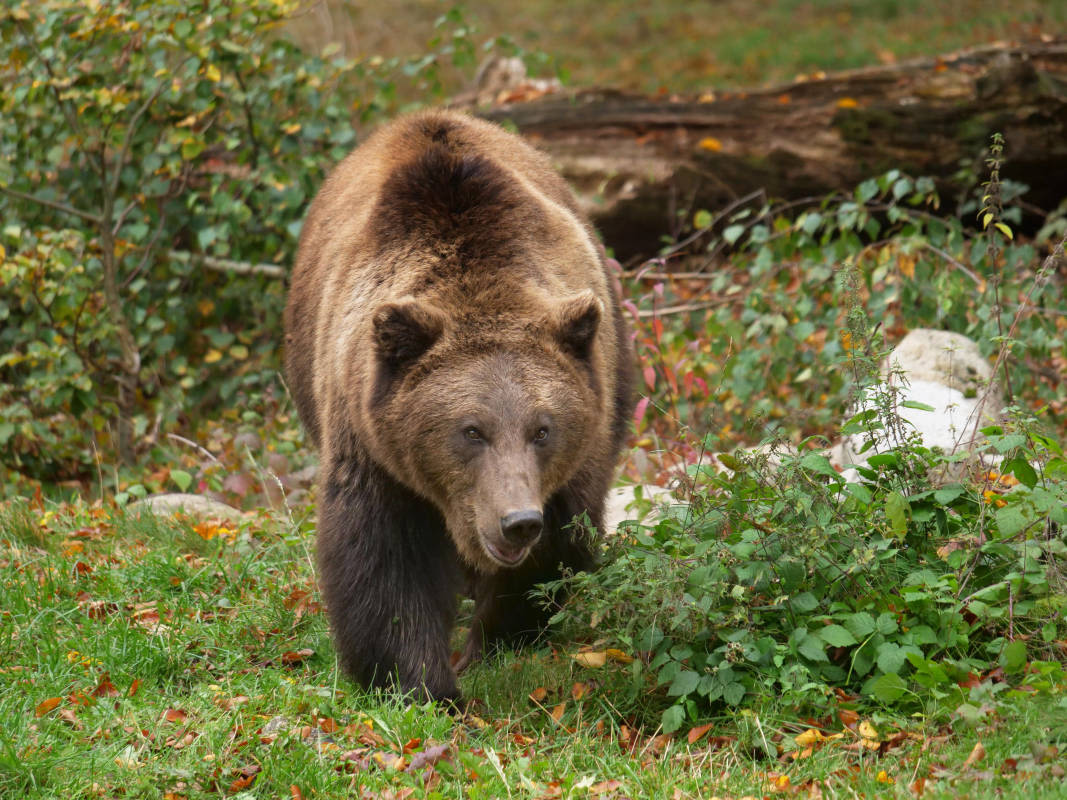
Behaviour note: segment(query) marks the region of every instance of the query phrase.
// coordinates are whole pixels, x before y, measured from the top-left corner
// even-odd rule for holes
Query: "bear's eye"
[[[481,433],[476,427],[470,427],[464,430],[464,434],[466,439],[472,441],[481,441],[483,438]]]
[[[535,442],[542,442],[548,439],[549,432],[546,427],[540,427],[535,434],[534,439]]]

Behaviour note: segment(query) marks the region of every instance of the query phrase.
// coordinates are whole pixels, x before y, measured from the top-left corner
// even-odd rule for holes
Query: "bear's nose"
[[[501,518],[501,530],[504,537],[511,545],[524,546],[530,543],[540,535],[543,525],[543,516],[541,512],[535,509],[510,512]]]

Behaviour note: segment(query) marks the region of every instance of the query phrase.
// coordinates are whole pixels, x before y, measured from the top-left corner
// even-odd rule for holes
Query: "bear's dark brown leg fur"
[[[438,510],[397,483],[363,456],[350,457],[324,477],[319,516],[318,553],[320,581],[337,650],[344,668],[366,686],[392,686],[444,702],[459,702],[460,696],[450,658],[449,638],[455,613],[455,600],[462,578],[452,543]]]

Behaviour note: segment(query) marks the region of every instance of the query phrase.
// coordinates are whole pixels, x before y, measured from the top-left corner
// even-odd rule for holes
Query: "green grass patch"
[[[825,734],[843,733],[806,751],[795,739],[816,723],[777,703],[708,719],[710,728],[666,736],[622,706],[618,683],[629,668],[625,658],[575,659],[580,644],[563,639],[475,666],[463,677],[463,690],[475,701],[467,715],[456,719],[438,708],[363,692],[338,675],[309,560],[311,523],[252,516],[237,526],[126,516],[122,511],[79,503],[44,506],[8,500],[0,514],[0,796],[25,798],[398,797],[746,797],[818,785],[826,797],[853,797],[853,792],[908,797],[917,778],[926,778],[926,796],[1054,797],[1061,791],[1067,712],[1060,686],[1035,699],[988,682],[970,689],[972,709],[946,722],[910,721],[894,716],[863,716],[878,732],[866,745],[857,725],[828,724]],[[966,763],[979,741],[987,755]]]

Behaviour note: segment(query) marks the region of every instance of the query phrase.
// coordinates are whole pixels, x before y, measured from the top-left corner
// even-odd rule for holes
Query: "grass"
[[[1027,38],[1064,31],[1067,24],[1067,5],[1039,0],[1021,0],[1010,5],[999,0],[954,0],[932,4],[911,0],[785,0],[756,4],[742,0],[673,0],[656,4],[635,0],[612,2],[534,0],[530,2],[466,3],[466,18],[479,29],[479,40],[507,34],[525,47],[549,53],[577,86],[608,85],[648,92],[663,90],[674,92],[786,82],[799,74],[850,68],[935,54],[1003,39]],[[298,19],[293,27],[302,41],[318,46],[337,40],[349,56],[406,55],[422,51],[433,34],[433,21],[451,4],[435,0],[411,0],[392,4],[386,16],[376,6],[331,0]],[[452,92],[462,80],[454,75]]]
[[[834,726],[845,736],[794,760],[794,737],[811,725],[782,708],[724,718],[693,743],[635,727],[612,704],[611,684],[625,667],[584,668],[571,657],[580,645],[566,640],[476,666],[463,677],[464,691],[477,702],[459,721],[433,706],[404,704],[394,697],[364,693],[339,676],[313,582],[310,520],[250,516],[239,526],[127,516],[120,510],[78,503],[44,506],[9,500],[0,516],[0,796],[25,798],[390,797],[760,797],[817,784],[824,797],[883,796],[913,797],[915,781],[926,778],[924,797],[1060,797],[1067,738],[1065,695],[998,697],[989,684],[974,691],[975,718],[950,724],[873,718],[887,744],[869,751],[854,730]],[[769,759],[758,742],[769,740],[786,755]],[[981,761],[965,763],[979,740],[987,753]]]

